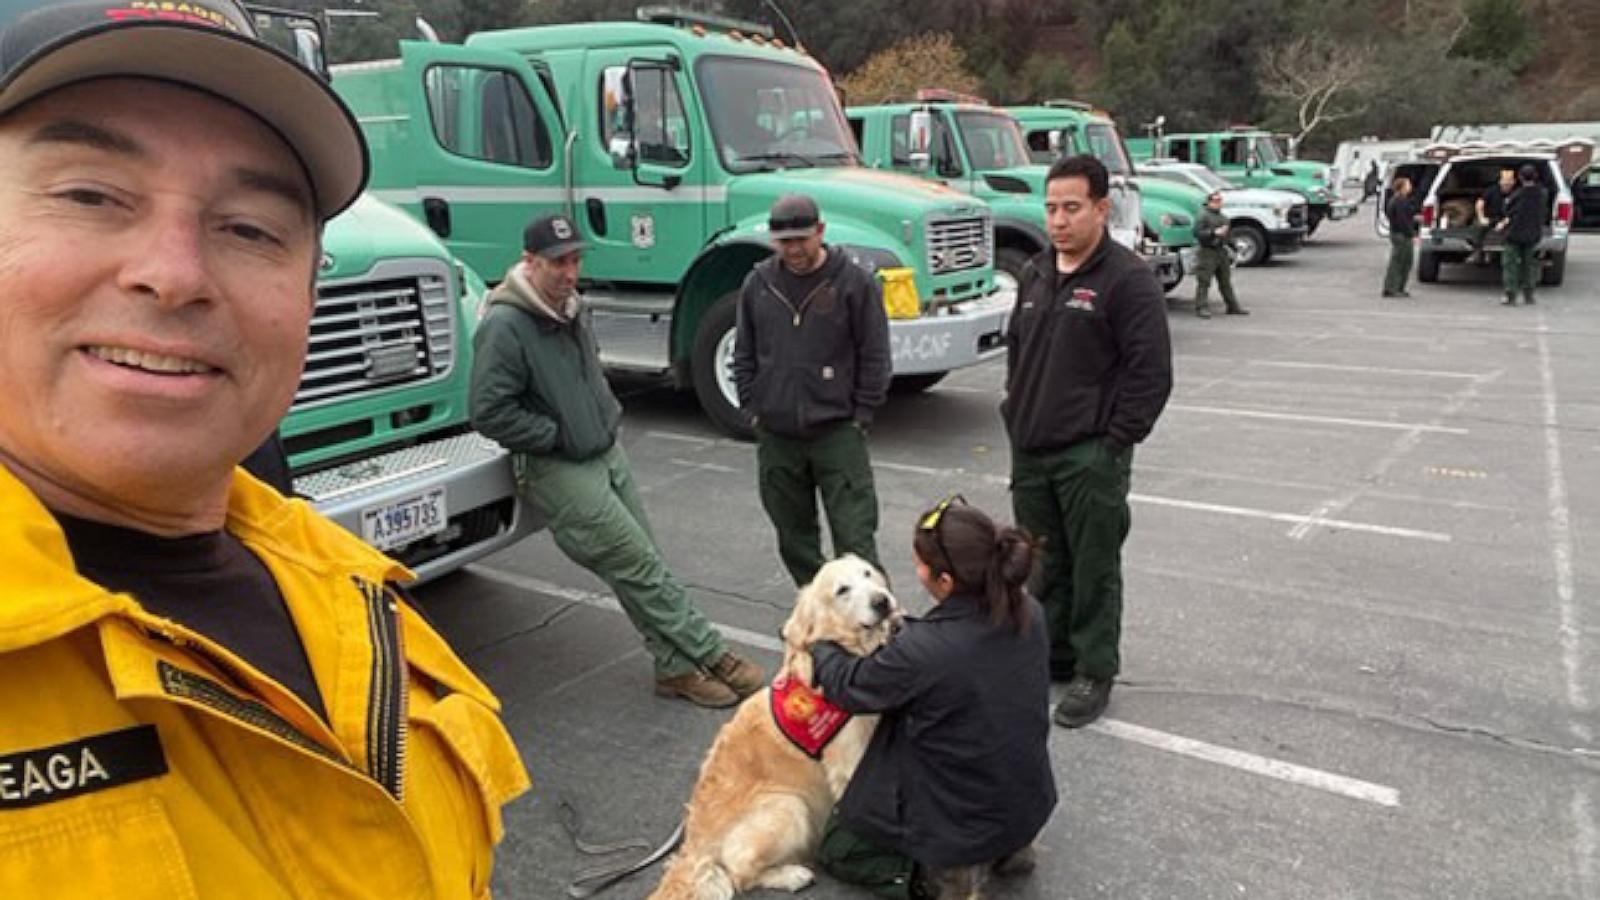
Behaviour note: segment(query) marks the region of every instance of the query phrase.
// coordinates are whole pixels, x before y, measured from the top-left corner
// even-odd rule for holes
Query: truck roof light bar
[[[770,26],[719,15],[671,6],[645,6],[635,9],[638,21],[680,27],[699,26],[706,29],[722,32],[738,32],[765,40],[774,38],[775,30]]]

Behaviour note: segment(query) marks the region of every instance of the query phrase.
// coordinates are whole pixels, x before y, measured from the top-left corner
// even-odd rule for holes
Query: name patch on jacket
[[[0,809],[17,809],[54,802],[163,775],[167,772],[167,765],[155,725],[144,725],[98,735],[67,743],[0,756]]]
[[[823,751],[849,721],[852,716],[825,699],[821,693],[783,673],[774,679],[769,692],[771,710],[778,729],[790,742],[814,759],[819,759]]]
[[[1069,308],[1090,312],[1095,311],[1095,302],[1097,298],[1097,292],[1089,288],[1079,287],[1073,289],[1070,296],[1065,305]]]

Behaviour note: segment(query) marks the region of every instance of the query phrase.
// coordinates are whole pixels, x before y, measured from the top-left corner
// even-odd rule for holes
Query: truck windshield
[[[973,169],[980,172],[1029,165],[1030,158],[1019,128],[1014,119],[997,113],[977,112],[959,112],[956,116],[959,131]]]
[[[1234,185],[1208,168],[1195,166],[1185,170],[1193,181],[1203,189],[1208,191],[1227,190],[1233,189]]]
[[[1253,151],[1262,165],[1269,166],[1282,162],[1282,157],[1275,142],[1267,137],[1258,137],[1253,142]]]
[[[1086,151],[1100,161],[1107,168],[1109,175],[1134,175],[1134,170],[1115,126],[1108,124],[1088,124],[1083,130],[1086,146]]]
[[[859,163],[858,152],[833,89],[821,72],[810,68],[755,59],[706,56],[697,65],[700,87],[718,154],[726,170],[735,173],[808,166],[845,166]]]

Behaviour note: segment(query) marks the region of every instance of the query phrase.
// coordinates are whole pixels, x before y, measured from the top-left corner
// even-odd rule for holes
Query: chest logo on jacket
[[[1063,304],[1068,308],[1091,313],[1095,311],[1098,294],[1092,289],[1084,287],[1073,288],[1070,296]]]

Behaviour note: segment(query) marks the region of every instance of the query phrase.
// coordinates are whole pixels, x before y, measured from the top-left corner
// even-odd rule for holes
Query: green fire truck
[[[1019,121],[1032,160],[1047,165],[1060,155],[1091,154],[1101,161],[1115,178],[1136,186],[1141,198],[1141,216],[1149,246],[1180,262],[1173,270],[1158,269],[1165,290],[1171,291],[1179,285],[1184,273],[1194,267],[1198,243],[1191,230],[1204,199],[1185,187],[1139,178],[1121,135],[1111,117],[1088,104],[1071,100],[1052,100],[1042,105],[1010,107],[1006,110]]]
[[[592,311],[603,360],[609,368],[659,374],[692,388],[711,420],[731,434],[748,434],[730,377],[737,289],[753,265],[770,254],[765,215],[775,199],[786,192],[807,192],[822,208],[828,241],[885,280],[896,385],[903,390],[927,388],[952,370],[1003,354],[1002,334],[1014,295],[995,286],[993,222],[988,206],[949,187],[863,167],[828,73],[816,60],[758,27],[680,12],[641,10],[641,20],[532,27],[474,34],[463,45],[402,41],[399,58],[334,67],[334,87],[356,111],[374,155],[373,191],[427,224],[469,267],[498,279],[519,256],[521,228],[532,216],[557,210],[570,214],[588,243],[581,288]]]
[[[1043,201],[1048,163],[1032,159],[1016,118],[976,97],[964,97],[935,89],[919,90],[916,102],[853,107],[845,111],[868,165],[937,180],[984,200],[994,212],[996,278],[1013,287],[1028,259],[1048,247]],[[1141,193],[1137,182],[1114,174],[1111,185],[1111,216],[1107,226],[1113,239],[1142,254],[1163,283],[1176,284],[1182,277],[1178,256],[1144,240]]]
[[[1266,188],[1294,191],[1305,197],[1308,206],[1307,235],[1313,234],[1322,220],[1339,221],[1355,214],[1357,202],[1340,197],[1330,166],[1322,162],[1284,159],[1272,132],[1247,127],[1236,127],[1223,132],[1168,134],[1134,146],[1140,162],[1148,158],[1167,158],[1204,165],[1239,187]]]
[[[425,581],[519,540],[540,525],[517,497],[508,454],[470,429],[466,404],[476,303],[485,288],[479,278],[453,258],[437,237],[400,211],[367,195],[325,228],[307,358],[300,385],[280,430],[288,450],[294,491],[339,524],[412,568]],[[298,13],[254,6],[249,8],[262,34],[315,70],[324,73],[320,24]]]

